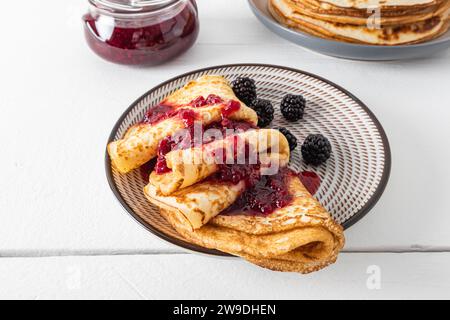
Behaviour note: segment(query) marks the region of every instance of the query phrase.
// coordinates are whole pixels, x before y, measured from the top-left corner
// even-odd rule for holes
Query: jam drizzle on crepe
[[[299,174],[299,177],[302,183],[305,187],[310,193],[310,194],[314,196],[317,192],[320,187],[321,183],[321,179],[319,175],[314,172],[308,171],[304,171]]]
[[[293,201],[293,196],[289,190],[287,180],[290,175],[297,175],[291,170],[286,168],[280,169],[277,174],[269,176],[261,175],[261,164],[257,158],[256,164],[251,164],[247,161],[252,153],[247,143],[243,149],[238,149],[238,136],[234,135],[234,164],[220,164],[218,172],[207,179],[236,185],[244,181],[246,190],[233,205],[222,213],[228,215],[237,214],[260,215],[268,215],[279,209],[288,205]],[[169,118],[177,116],[181,117],[185,123],[186,130],[181,134],[177,133],[162,140],[159,145],[158,156],[155,167],[156,174],[165,174],[172,171],[167,165],[166,155],[174,150],[181,150],[205,145],[214,141],[213,137],[203,140],[204,134],[207,130],[214,129],[219,130],[225,138],[230,132],[234,134],[258,128],[249,123],[230,120],[229,117],[235,112],[239,111],[241,106],[240,102],[232,100],[227,102],[215,95],[210,95],[206,99],[201,96],[191,101],[188,105],[194,108],[201,108],[216,104],[223,104],[222,111],[222,121],[205,126],[196,126],[196,110],[179,107],[172,107],[162,104],[149,110],[145,116],[144,123],[154,124]],[[320,177],[318,180],[309,173],[304,172],[300,177],[310,192],[314,194],[320,184]],[[241,156],[245,154],[246,164],[237,164],[238,155]],[[200,130],[202,141],[196,141],[195,130]],[[221,155],[225,161],[228,153],[224,149]]]
[[[250,150],[250,147],[247,143],[243,149],[234,148],[241,157],[245,159],[245,164],[229,164],[221,164],[217,173],[216,173],[208,179],[218,182],[237,185],[243,181],[245,184],[246,190],[233,205],[222,213],[229,215],[236,214],[259,215],[268,215],[279,209],[288,205],[292,202],[293,197],[289,190],[287,182],[288,177],[295,174],[292,170],[285,168],[279,169],[275,175],[261,175],[261,171],[262,165],[258,158],[256,164],[252,164],[249,159],[251,154],[255,154],[255,151]],[[233,155],[236,161],[238,154]]]
[[[293,196],[289,190],[287,181],[290,175],[296,174],[293,171],[287,168],[283,168],[276,175],[268,176],[260,176],[259,178],[252,181],[253,185],[247,188],[247,189],[232,206],[221,214],[228,215],[244,214],[249,215],[268,215],[281,208],[288,206],[293,200]]]
[[[160,105],[155,106],[148,110],[144,116],[142,123],[147,124],[153,125],[156,124],[173,116],[176,108],[173,106],[168,105],[164,104],[160,104]]]
[[[171,169],[167,167],[166,156],[169,153],[174,150],[182,150],[194,147],[200,147],[215,141],[215,136],[205,136],[205,132],[209,130],[220,130],[222,136],[226,137],[229,131],[234,133],[239,132],[243,132],[257,128],[249,123],[245,122],[235,121],[226,118],[220,122],[213,123],[207,126],[195,126],[195,121],[191,123],[191,125],[187,126],[187,130],[177,133],[172,136],[167,137],[160,142],[158,150],[158,159],[155,168],[156,174],[163,174],[171,172]],[[197,141],[196,134],[202,137],[201,141]],[[199,130],[201,132],[195,132],[195,130]]]
[[[287,180],[290,175],[298,175],[303,184],[311,195],[315,195],[320,187],[321,181],[320,177],[316,173],[308,171],[304,171],[299,174],[290,169],[286,168],[281,169],[276,175],[270,176],[260,176],[260,168],[258,165],[235,165],[222,168],[220,172],[216,174],[216,178],[220,181],[236,184],[243,180],[246,182],[247,189],[235,203],[221,214],[228,215],[244,214],[249,215],[268,215],[272,213],[276,210],[288,206],[293,200],[293,196],[289,190]]]
[[[191,109],[187,109],[187,107],[196,108],[201,108],[219,104],[223,104],[222,109],[222,114],[224,118],[228,118],[232,114],[240,110],[241,106],[240,102],[233,100],[228,101],[227,103],[220,97],[216,95],[210,94],[206,99],[202,96],[199,97],[193,100],[186,105],[181,106],[171,105],[164,102],[149,109],[144,116],[142,123],[152,125],[154,125],[170,118],[175,118],[173,117],[179,116],[183,117],[183,113],[189,110],[196,112]]]
[[[212,105],[219,104],[224,102],[222,98],[216,95],[210,94],[206,99],[202,96],[199,97],[190,102],[189,105],[194,106],[192,107],[198,108],[207,106]]]
[[[219,129],[224,133],[226,129],[240,130],[245,131],[254,128],[251,124],[244,122],[236,122],[228,119],[232,114],[240,110],[241,104],[239,101],[231,100],[225,103],[223,99],[217,95],[211,94],[206,98],[200,96],[183,106],[170,105],[164,102],[148,110],[144,117],[142,123],[146,124],[153,125],[170,118],[178,117],[182,119],[185,125],[186,130],[183,134],[177,133],[173,136],[168,136],[160,142],[158,150],[158,158],[155,167],[156,174],[164,174],[171,171],[167,166],[165,156],[173,150],[180,149],[185,149],[211,142],[214,140],[203,141],[199,144],[194,138],[195,123],[198,119],[198,115],[192,108],[201,108],[219,104],[223,104],[222,109],[222,115],[223,121],[219,123],[214,123],[206,127],[202,125],[200,134],[203,137],[205,131],[209,129]]]
[[[222,104],[222,115],[223,121],[205,126],[199,128],[202,139],[205,132],[210,129],[219,129],[224,137],[228,130],[238,130],[243,132],[252,129],[257,128],[246,122],[231,121],[228,117],[240,110],[242,104],[238,101],[232,100],[225,102],[221,97],[211,94],[206,98],[200,96],[193,100],[185,106],[180,107],[167,105],[164,102],[150,109],[146,114],[142,123],[153,125],[170,118],[179,116],[184,122],[186,130],[167,137],[160,142],[158,150],[158,158],[155,167],[156,174],[164,174],[171,171],[167,165],[165,156],[173,150],[185,149],[206,144],[214,141],[212,137],[205,141],[198,142],[195,138],[196,128],[195,124],[198,117],[196,110],[184,108],[186,107],[201,108],[213,105]]]

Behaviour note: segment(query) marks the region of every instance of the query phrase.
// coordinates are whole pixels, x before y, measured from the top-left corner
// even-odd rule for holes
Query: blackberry
[[[262,128],[266,127],[273,121],[274,117],[274,112],[275,112],[274,108],[272,104],[269,100],[259,99],[255,99],[250,106],[251,108],[255,110],[258,116],[259,121],[258,122],[258,127]]]
[[[304,143],[301,148],[303,158],[306,163],[315,166],[321,165],[329,159],[331,155],[332,150],[332,146],[327,138],[320,134],[314,135],[309,135],[306,139]]]
[[[296,137],[287,129],[282,127],[277,129],[285,136],[288,141],[291,152],[292,151],[296,149],[298,145],[298,141]]]
[[[233,90],[237,97],[243,102],[248,105],[250,105],[257,97],[256,85],[254,80],[250,78],[242,77],[241,77],[232,82],[232,84]]]
[[[306,105],[306,101],[303,96],[299,95],[295,95],[287,94],[283,99],[281,103],[281,112],[285,118],[287,120],[292,122],[297,121],[303,118]]]

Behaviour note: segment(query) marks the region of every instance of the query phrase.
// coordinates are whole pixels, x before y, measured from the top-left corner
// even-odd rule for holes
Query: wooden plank
[[[0,259],[0,298],[39,299],[206,299],[389,299],[410,299],[414,298],[433,299],[450,298],[450,254],[426,253],[416,254],[342,254],[337,264],[323,271],[310,275],[284,274],[267,271],[238,260],[228,260],[214,259],[191,255],[118,256],[114,257],[80,257]]]

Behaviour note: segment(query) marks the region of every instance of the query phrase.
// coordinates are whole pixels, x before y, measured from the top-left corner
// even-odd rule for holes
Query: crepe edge
[[[407,5],[392,5],[381,3],[379,7],[383,14],[398,14],[398,12],[407,13],[413,13],[429,9],[432,10],[448,0],[433,0],[428,3],[405,6]],[[371,6],[369,5],[365,7],[359,7],[354,5],[350,6],[340,6],[327,0],[295,0],[298,1],[303,1],[311,5],[319,8],[325,10],[331,10],[341,12],[366,12]]]
[[[153,171],[150,176],[150,184],[156,188],[158,194],[165,196],[169,196],[178,191],[189,187],[201,181],[214,174],[219,169],[217,163],[206,161],[199,164],[194,163],[196,159],[203,161],[207,159],[214,160],[209,154],[216,148],[224,148],[229,140],[235,136],[243,139],[257,150],[258,154],[266,152],[278,144],[278,152],[268,153],[265,159],[267,161],[274,156],[279,166],[285,167],[289,161],[291,152],[287,138],[278,130],[261,128],[262,129],[253,129],[246,132],[238,133],[234,135],[206,146],[206,149],[202,147],[193,147],[183,150],[178,150],[171,152],[167,155],[167,165],[173,171],[162,176]],[[260,148],[261,142],[267,142],[266,147]],[[183,163],[183,159],[187,159],[188,166]],[[262,136],[266,138],[261,140]],[[173,158],[169,158],[172,154]],[[278,143],[275,142],[278,138]]]
[[[366,16],[357,16],[347,15],[343,13],[335,13],[325,12],[317,8],[311,7],[307,1],[289,0],[285,0],[289,6],[291,6],[293,10],[314,19],[326,21],[333,23],[338,23],[354,25],[367,25],[367,20],[373,16],[374,12],[368,11]],[[380,20],[379,22],[381,26],[388,26],[403,25],[421,22],[430,19],[435,16],[438,16],[445,13],[450,7],[450,2],[443,2],[435,6],[437,7],[432,10],[427,10],[426,12],[416,13],[410,15],[388,16],[381,14]]]
[[[176,222],[179,216],[173,217],[178,213],[162,209],[160,211],[162,216],[168,221],[177,232],[186,242],[200,246],[204,248],[216,250],[233,255],[234,256],[240,257],[253,264],[266,269],[279,272],[293,272],[303,274],[307,274],[318,271],[336,262],[340,251],[344,247],[345,241],[343,238],[339,238],[333,251],[328,257],[328,258],[321,261],[306,263],[301,263],[273,258],[262,258],[256,257],[236,251],[230,250],[224,250],[215,246],[209,245],[203,241],[192,236],[190,232],[180,227]]]

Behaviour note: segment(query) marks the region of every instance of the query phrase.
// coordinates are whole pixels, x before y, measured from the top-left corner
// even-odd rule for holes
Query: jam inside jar
[[[83,18],[86,39],[90,48],[101,57],[115,63],[131,65],[157,65],[165,62],[188,50],[196,41],[199,31],[199,24],[197,6],[195,0],[90,0],[90,10]]]

